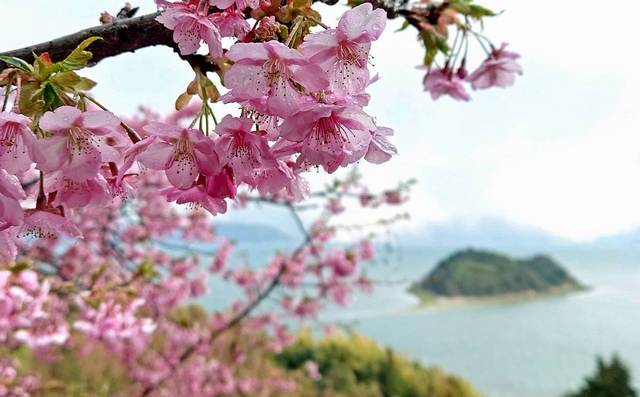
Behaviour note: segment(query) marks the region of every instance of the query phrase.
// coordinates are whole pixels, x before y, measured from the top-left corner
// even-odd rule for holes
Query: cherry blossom
[[[222,164],[230,166],[233,170],[235,177],[241,180],[246,177],[252,176],[257,170],[269,169],[276,166],[275,160],[269,149],[266,138],[251,131],[251,129],[254,124],[252,120],[244,117],[239,118],[228,115],[216,126],[216,133],[221,136],[216,143],[216,147]]]
[[[20,200],[26,199],[26,195],[18,179],[3,169],[0,169],[0,231],[4,230],[12,226],[17,226],[21,224],[24,216],[23,210],[20,204]]]
[[[206,175],[214,175],[219,169],[220,165],[212,140],[207,137],[199,130],[185,128],[154,122],[143,128],[151,137],[135,145],[143,146],[143,152],[137,155],[137,160],[147,167],[156,170],[164,170],[169,182],[178,189],[189,189],[199,174]]]
[[[12,174],[18,174],[26,171],[32,166],[32,153],[35,137],[29,127],[31,120],[25,116],[11,112],[0,112],[0,168]]]
[[[54,209],[40,210],[26,210],[25,215],[24,222],[21,228],[21,234],[28,237],[43,238],[52,238],[57,237],[62,234],[72,237],[79,237],[83,234],[72,221],[65,217],[58,211]]]
[[[428,72],[424,79],[424,90],[430,92],[432,99],[436,100],[443,95],[448,95],[456,100],[465,101],[469,101],[470,97],[464,88],[463,81],[460,77],[445,69],[439,69]]]
[[[235,43],[226,56],[235,63],[225,75],[225,85],[231,90],[230,94],[236,100],[258,100],[267,95],[265,111],[271,114],[284,117],[289,116],[300,108],[304,93],[300,92],[297,85],[304,87],[308,93],[319,91],[327,87],[328,82],[322,69],[317,65],[311,62],[298,51],[290,48],[277,41],[271,41],[264,43]]]
[[[77,181],[68,177],[61,171],[50,173],[45,180],[44,189],[45,193],[50,193],[57,192],[54,199],[50,204],[55,207],[62,205],[69,208],[78,208],[85,207],[89,205],[101,205],[106,203],[111,197],[108,185],[106,179],[101,175],[82,181]]]
[[[119,157],[118,151],[106,143],[105,136],[118,128],[119,120],[111,113],[104,111],[89,111],[85,112],[70,106],[62,106],[51,112],[45,112],[40,121],[40,127],[52,135],[36,141],[35,159],[38,169],[47,172],[61,170],[67,178],[80,182],[96,176],[100,167],[103,162],[116,161]]]
[[[194,53],[198,50],[202,42],[207,44],[210,56],[217,57],[222,56],[222,48],[220,31],[206,10],[206,1],[170,2],[162,0],[156,0],[156,3],[164,8],[164,11],[155,19],[169,29],[173,31],[173,39],[177,43],[181,54],[186,55]],[[199,3],[205,3],[204,7]]]
[[[161,193],[166,197],[169,202],[175,202],[178,204],[189,204],[193,206],[199,206],[205,209],[214,215],[221,213],[225,213],[227,210],[227,206],[226,201],[222,198],[212,196],[208,193],[207,188],[213,180],[213,178],[209,178],[207,184],[199,184],[188,189],[184,190],[171,187],[164,189]]]
[[[515,61],[521,56],[517,53],[506,51],[507,44],[505,43],[500,48],[493,50],[489,57],[467,78],[471,82],[473,90],[485,89],[493,87],[498,87],[505,88],[515,83],[516,74],[523,74],[522,66]]]
[[[124,306],[113,301],[105,301],[96,309],[81,302],[81,317],[73,323],[73,328],[93,338],[100,339],[112,350],[119,353],[131,353],[142,351],[156,327],[153,321],[149,318],[140,318],[135,315],[136,311],[145,303],[143,299],[135,299]]]
[[[395,146],[388,141],[387,137],[393,135],[393,130],[385,127],[379,127],[372,131],[372,138],[366,153],[365,158],[368,161],[375,164],[380,164],[390,160],[392,156],[397,154],[397,150]]]
[[[386,22],[386,13],[381,9],[373,10],[371,3],[364,3],[344,13],[339,22],[337,29],[332,29],[308,35],[300,49],[311,61],[320,65],[329,75],[329,88],[333,93],[342,96],[360,94],[369,83],[369,71],[367,66],[371,42],[377,40],[384,29]]]
[[[244,16],[239,9],[229,9],[219,13],[212,14],[210,20],[217,26],[222,37],[236,37],[241,40],[251,29],[250,25],[245,20]]]
[[[376,129],[372,119],[357,106],[347,106],[325,105],[320,104],[310,109],[302,111],[285,120],[281,130],[281,136],[287,140],[302,143],[302,153],[299,160],[314,165],[321,165],[328,173],[333,173],[338,167],[353,163],[361,158],[368,147],[371,140],[371,131]]]

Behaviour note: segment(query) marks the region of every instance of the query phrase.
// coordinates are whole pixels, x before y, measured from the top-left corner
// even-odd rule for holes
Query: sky
[[[462,103],[446,98],[434,102],[422,89],[422,71],[415,68],[422,58],[422,50],[411,29],[396,33],[401,21],[391,21],[381,39],[372,48],[372,64],[382,79],[371,87],[372,100],[366,112],[375,116],[379,125],[392,126],[400,155],[380,167],[362,163],[359,168],[373,189],[393,186],[398,179],[416,178],[418,182],[407,208],[413,219],[404,227],[417,232],[434,223],[454,221],[476,222],[490,217],[537,228],[554,235],[582,242],[640,227],[640,112],[636,111],[640,98],[640,61],[633,38],[637,37],[635,16],[640,12],[640,2],[629,0],[618,1],[615,8],[604,8],[601,1],[590,0],[536,1],[485,0],[481,3],[504,14],[487,22],[485,34],[497,44],[509,41],[511,50],[519,52],[525,72],[513,88],[474,92],[472,102]],[[94,95],[118,114],[132,114],[141,103],[161,111],[171,109],[175,99],[192,78],[190,68],[167,48],[156,47],[109,59],[82,73],[98,82]],[[0,52],[49,40],[96,24],[101,10],[117,11],[123,2],[112,0],[29,0],[29,13],[24,11],[24,0],[2,0],[3,30],[0,40]],[[321,7],[326,24],[334,22],[344,7]],[[155,10],[152,0],[138,0],[142,13]],[[356,213],[344,220],[358,222],[362,214]],[[476,52],[471,66],[482,60]]]

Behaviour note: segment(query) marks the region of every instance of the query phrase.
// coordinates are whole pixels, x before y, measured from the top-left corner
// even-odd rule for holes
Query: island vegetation
[[[506,298],[520,298],[569,292],[585,288],[556,261],[547,255],[538,255],[525,259],[515,259],[503,254],[484,250],[466,249],[454,253],[440,262],[421,280],[411,285],[410,291],[419,297],[423,303],[430,304],[438,302],[446,302]]]

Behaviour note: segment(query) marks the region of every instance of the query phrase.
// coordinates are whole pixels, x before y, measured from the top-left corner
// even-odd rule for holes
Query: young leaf
[[[403,31],[410,26],[409,22],[406,20],[404,20],[401,27],[395,31],[398,32]]]
[[[28,63],[21,59],[15,57],[7,56],[0,56],[0,59],[9,65],[17,68],[25,72],[31,73],[33,71],[32,67]]]
[[[63,60],[54,64],[53,67],[55,72],[78,70],[84,68],[93,55],[90,51],[84,51],[89,45],[98,40],[102,40],[102,37],[93,36],[83,41]]]

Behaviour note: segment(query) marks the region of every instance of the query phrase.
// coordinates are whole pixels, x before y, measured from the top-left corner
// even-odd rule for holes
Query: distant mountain
[[[245,243],[257,243],[283,241],[293,240],[291,236],[277,227],[260,223],[226,222],[219,222],[215,224],[217,233],[231,240],[236,240]]]
[[[534,227],[519,225],[498,219],[488,218],[475,222],[453,221],[431,224],[421,230],[403,236],[403,240],[413,245],[438,247],[455,249],[462,246],[470,246],[491,247],[501,250],[541,251],[561,246],[574,245],[572,241],[551,235]]]
[[[417,283],[412,286],[412,291],[418,294],[428,294],[444,297],[487,297],[511,294],[526,293],[542,293],[563,290],[579,289],[580,285],[561,265],[548,256],[539,255],[526,259],[513,259],[505,255],[489,251],[473,249],[468,249],[456,252],[438,263],[434,270]]]
[[[633,250],[640,251],[640,228],[637,229],[633,230],[608,236],[602,237],[590,243],[590,244],[601,248],[618,249],[623,249]]]

